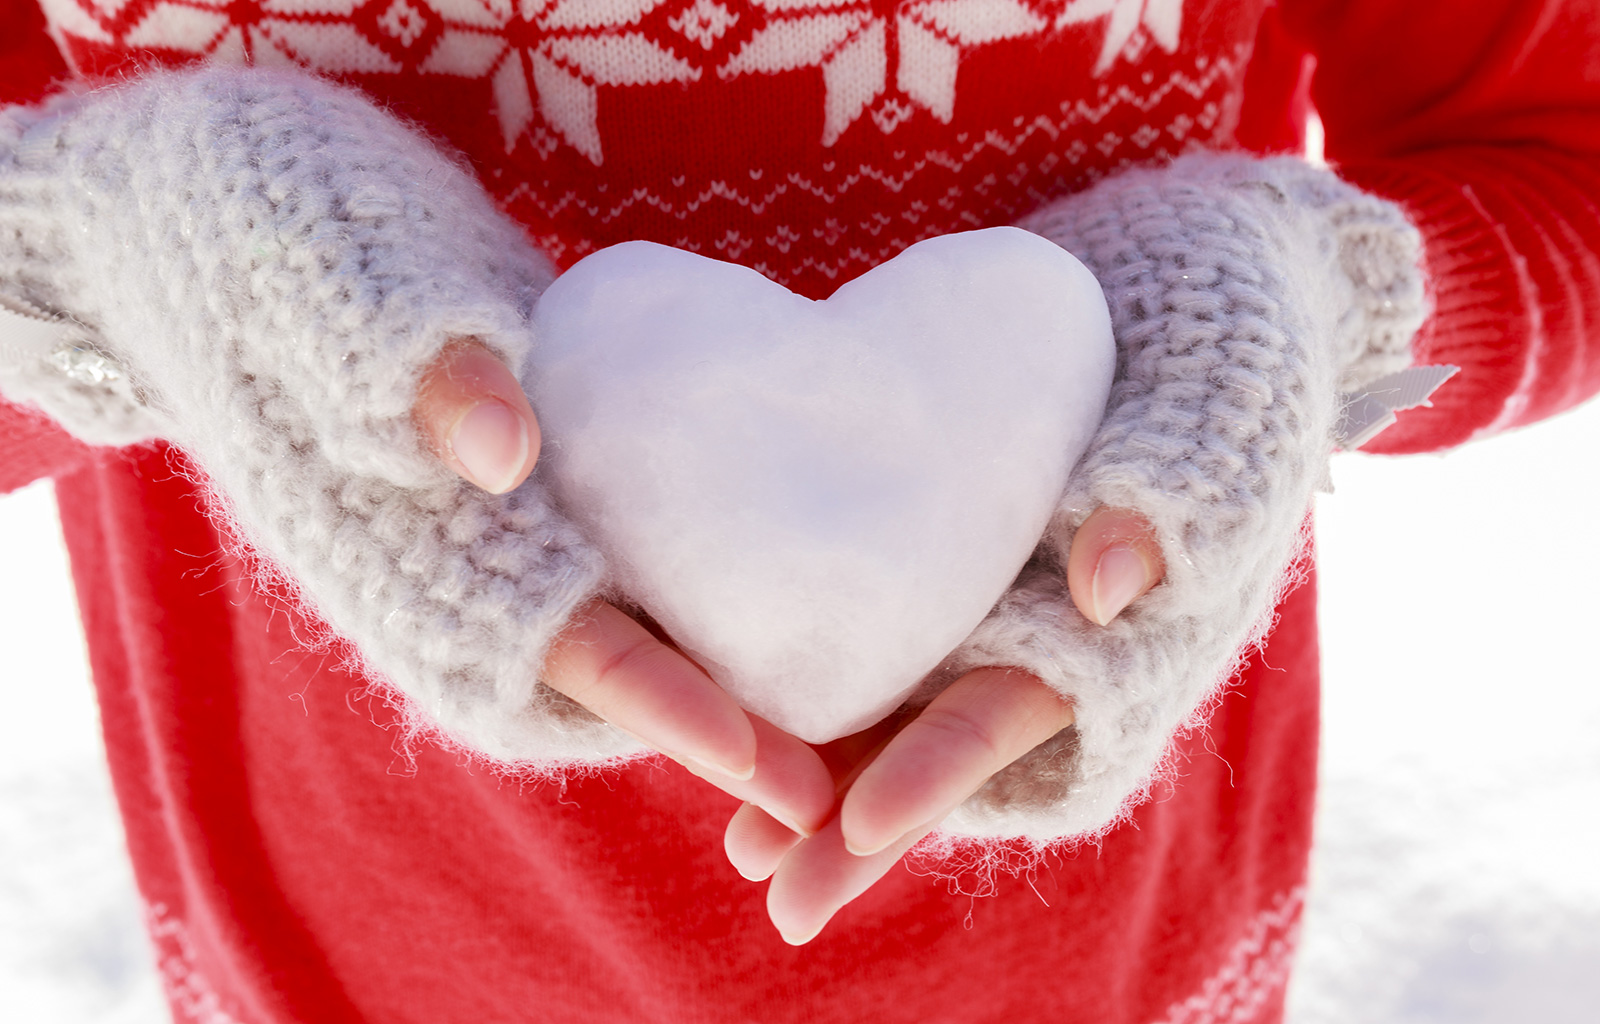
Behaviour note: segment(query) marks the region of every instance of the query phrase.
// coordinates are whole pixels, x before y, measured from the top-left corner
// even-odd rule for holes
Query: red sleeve
[[[44,18],[35,0],[0,0],[0,104],[38,101],[53,83],[68,71],[51,39],[46,35]],[[0,493],[5,493],[43,476],[58,475],[80,464],[92,449],[69,436],[41,413],[11,405],[0,398]]]
[[[68,75],[68,69],[58,50],[46,32],[46,22],[37,0],[0,0],[0,103],[30,103],[41,99],[55,81]]]
[[[1318,59],[1311,95],[1325,126],[1327,158],[1346,179],[1402,204],[1425,234],[1433,313],[1417,341],[1418,362],[1460,364],[1464,371],[1436,394],[1433,408],[1410,412],[1368,447],[1389,453],[1436,449],[1560,412],[1600,390],[1600,134],[1600,0],[1282,0],[1285,22]]]

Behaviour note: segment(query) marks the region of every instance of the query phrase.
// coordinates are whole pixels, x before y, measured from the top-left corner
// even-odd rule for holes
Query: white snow
[[[0,1021],[51,1024],[149,1024],[169,1019],[152,964],[103,757],[97,715],[50,485],[41,482],[0,499],[0,695],[8,716],[4,743],[0,745]]]
[[[747,708],[810,742],[825,742],[878,722],[972,631],[1013,580],[1043,532],[1070,471],[1103,415],[1115,362],[1109,315],[1096,278],[1055,244],[1016,228],[996,228],[927,239],[818,302],[795,295],[752,270],[648,242],[628,242],[589,256],[558,279],[539,302],[529,380],[546,441],[539,471],[609,557],[624,589]]]
[[[1296,1024],[1579,1024],[1600,1016],[1600,673],[1593,640],[1600,617],[1600,543],[1593,532],[1600,487],[1588,455],[1600,439],[1600,402],[1574,414],[1442,456],[1389,460],[1357,456],[1335,460],[1336,493],[1318,502],[1325,659],[1323,782],[1311,898],[1293,1002]]]
[[[1320,837],[1302,951],[1292,989],[1292,1024],[1576,1024],[1593,1020],[1600,993],[1600,888],[1600,675],[1593,656],[1600,549],[1592,531],[1600,486],[1585,454],[1600,447],[1599,402],[1574,415],[1437,458],[1340,457],[1334,466],[1338,490],[1319,509],[1327,671]],[[153,1024],[163,1018],[107,785],[47,487],[39,485],[0,501],[0,684],[11,725],[0,748],[0,1020],[70,1024]]]

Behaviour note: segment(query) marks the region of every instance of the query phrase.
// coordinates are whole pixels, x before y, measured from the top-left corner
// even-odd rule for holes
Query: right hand
[[[865,892],[910,849],[996,773],[1075,721],[1074,706],[1027,671],[989,666],[964,674],[915,715],[895,715],[866,731],[825,746],[820,752],[833,768],[841,801],[839,813],[819,834],[802,838],[748,803],[735,814],[724,834],[729,858],[747,879],[773,878],[768,894],[768,915],[788,943],[799,945],[810,941],[842,907]],[[1166,561],[1149,520],[1135,509],[1100,507],[1080,526],[1073,539],[1067,570],[1070,595],[1083,616],[1103,627],[1164,577]]]
[[[828,820],[835,802],[834,782],[827,767],[811,746],[744,710],[696,664],[619,609],[597,600],[578,613],[550,650],[541,677],[545,683],[735,797],[756,805],[800,835],[812,835]],[[537,461],[541,438],[538,422],[516,377],[489,349],[473,339],[452,340],[421,378],[413,416],[421,433],[445,464],[467,481],[491,493],[505,493],[524,483]]]

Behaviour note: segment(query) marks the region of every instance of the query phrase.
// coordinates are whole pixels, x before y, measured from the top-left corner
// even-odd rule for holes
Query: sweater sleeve
[[[0,396],[0,493],[5,493],[43,477],[59,475],[79,465],[93,451],[40,412],[7,402]],[[0,0],[0,104],[31,102],[43,96],[54,80],[67,74],[64,62],[46,33],[42,11],[32,0]]]
[[[545,649],[576,608],[599,594],[603,560],[531,482],[505,496],[490,496],[456,479],[422,448],[410,415],[420,374],[452,337],[476,337],[517,369],[533,344],[528,315],[555,269],[495,207],[469,172],[359,93],[295,72],[212,68],[147,77],[108,89],[66,91],[37,106],[0,109],[0,301],[49,323],[0,363],[0,395],[38,408],[85,442],[120,445],[159,435],[189,452],[275,583],[291,588],[356,647],[370,670],[405,694],[414,725],[473,752],[522,766],[600,762],[637,754],[641,746],[538,682]]]
[[[1393,453],[1438,449],[1558,413],[1600,390],[1600,154],[1600,2],[1591,0],[1502,0],[1468,5],[1437,0],[1282,0],[1285,22],[1317,59],[1311,95],[1326,128],[1326,156],[1345,179],[1399,203],[1423,234],[1433,310],[1414,345],[1419,362],[1459,364],[1463,372],[1435,397],[1432,408],[1413,410],[1365,449]]]
[[[1279,178],[1272,161],[1226,167],[1220,177],[1191,162],[1120,177],[1046,208],[1024,223],[1078,253],[1099,276],[1111,303],[1122,362],[1102,435],[1079,468],[1051,532],[1016,587],[952,660],[952,672],[992,663],[1025,666],[1074,702],[1079,723],[997,776],[944,824],[947,831],[976,836],[1025,836],[1041,841],[1103,830],[1140,797],[1177,727],[1194,718],[1270,615],[1311,491],[1333,441],[1326,420],[1343,389],[1408,362],[1462,367],[1429,408],[1410,411],[1366,448],[1387,453],[1437,449],[1553,414],[1600,390],[1600,204],[1600,4],[1592,0],[1487,3],[1282,0],[1285,23],[1318,59],[1312,94],[1326,127],[1327,155],[1343,183],[1305,189],[1309,168]],[[1168,579],[1103,630],[1085,623],[1066,595],[1062,571],[1075,526],[1101,503],[1134,506],[1152,517],[1168,557]],[[1254,181],[1307,213],[1320,206],[1327,215],[1275,230],[1238,187]],[[1354,289],[1321,309],[1272,279],[1295,265]],[[1326,333],[1329,308],[1371,326],[1365,358]],[[1354,257],[1327,266],[1302,242],[1320,237]],[[1341,364],[1332,377],[1314,361],[1332,339]],[[1407,273],[1406,247],[1419,257],[1421,273]],[[1259,409],[1240,408],[1240,394],[1261,396]]]

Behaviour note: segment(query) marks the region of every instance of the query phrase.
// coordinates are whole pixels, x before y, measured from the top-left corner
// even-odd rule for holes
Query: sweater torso
[[[391,714],[355,699],[362,683],[331,655],[297,648],[317,627],[253,590],[160,454],[128,463],[98,463],[60,485],[74,562],[102,573],[85,598],[113,769],[165,985],[179,1019],[210,1022],[522,1020],[604,1022],[1094,1021],[1098,1024],[1277,1019],[1301,900],[1315,758],[1316,652],[1310,587],[1283,609],[1278,642],[1244,674],[1206,732],[1183,740],[1180,779],[1098,846],[1050,857],[1018,878],[984,864],[942,865],[957,885],[897,869],[805,950],[786,948],[765,922],[761,887],[741,881],[722,859],[719,832],[735,803],[667,765],[554,786],[520,787],[434,751],[396,752]],[[923,237],[999,223],[1125,165],[1233,143],[1262,2],[1211,0],[414,0],[127,0],[43,0],[58,42],[81,75],[203,59],[302,64],[358,84],[460,150],[509,212],[563,265],[611,242],[644,237],[749,265],[803,293],[818,297]]]

